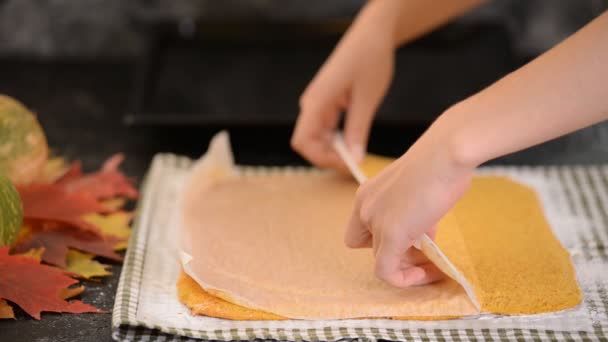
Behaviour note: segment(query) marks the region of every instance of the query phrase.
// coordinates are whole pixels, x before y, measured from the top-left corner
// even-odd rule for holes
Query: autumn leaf
[[[103,165],[101,170],[87,175],[83,175],[81,170],[80,163],[75,163],[64,176],[57,181],[57,184],[63,185],[68,192],[84,192],[89,194],[98,199],[104,199],[116,197],[124,197],[134,199],[138,197],[138,193],[131,181],[121,172],[117,169],[125,157],[121,154],[116,154],[108,159]]]
[[[41,312],[101,312],[94,307],[79,301],[65,301],[85,291],[84,286],[71,286],[79,282],[71,277],[82,277],[88,279],[109,275],[108,266],[96,260],[96,256],[118,261],[123,258],[115,252],[125,248],[130,232],[128,227],[132,214],[120,211],[125,205],[127,199],[135,199],[139,196],[133,181],[118,169],[124,158],[123,154],[116,154],[105,161],[101,169],[92,173],[84,174],[79,161],[70,164],[62,157],[49,158],[49,151],[45,136],[35,116],[26,108],[15,100],[0,94],[0,154],[7,158],[0,158],[0,174],[7,175],[17,187],[7,187],[0,176],[0,318],[14,318],[13,308],[17,305],[34,318],[39,320]],[[11,250],[18,254],[9,255],[9,245]],[[11,194],[1,190],[12,190]],[[115,213],[107,216],[99,215]]]
[[[93,197],[85,193],[77,192],[67,192],[61,185],[53,184],[31,184],[17,187],[23,203],[24,218],[27,220],[48,221],[64,223],[81,229],[99,234],[99,230],[93,225],[83,220],[80,216],[90,213],[109,212],[108,208],[99,202]]]
[[[74,161],[68,168],[64,174],[55,181],[59,184],[63,183],[67,183],[71,181],[75,180],[83,176],[82,167],[82,165],[80,161]]]
[[[108,210],[112,212],[117,211],[124,207],[126,203],[126,198],[117,197],[111,199],[105,200],[104,199],[101,203],[108,208]]]
[[[23,253],[19,253],[18,255],[25,257],[29,257],[34,259],[35,260],[40,261],[42,260],[42,256],[44,253],[44,247],[41,247],[37,248],[33,248]]]
[[[83,293],[85,289],[85,287],[81,285],[80,286],[64,288],[60,290],[59,294],[60,298],[65,299],[63,300],[68,299],[79,295]]]
[[[5,300],[1,299],[0,300],[0,319],[13,319],[15,318],[14,313],[12,308]]]
[[[7,247],[2,247],[0,251],[0,293],[0,298],[8,300],[19,306],[27,313],[36,319],[40,319],[41,312],[68,312],[72,313],[101,312],[99,309],[77,300],[67,302],[62,297],[69,293],[68,287],[78,282],[78,281],[66,275],[65,271],[49,266],[41,264],[32,258],[15,255],[9,255]]]
[[[107,270],[109,266],[102,264],[97,261],[93,260],[93,254],[82,253],[76,250],[69,250],[66,261],[66,265],[65,270],[87,279],[94,277],[100,277],[107,276],[112,274]]]
[[[131,231],[129,227],[129,223],[132,218],[132,214],[127,212],[118,212],[108,215],[90,214],[83,216],[83,219],[89,223],[96,226],[101,231],[102,235],[115,237],[121,240],[115,247],[115,250],[124,250],[127,246],[127,241],[130,235]]]
[[[44,262],[64,268],[66,267],[66,262],[69,248],[72,248],[116,261],[122,261],[122,257],[114,252],[115,247],[121,240],[114,237],[103,237],[96,235],[64,228],[43,229],[37,228],[34,229],[28,228],[30,231],[19,239],[14,248],[17,253],[23,253],[35,248],[44,247],[44,252],[41,258]]]

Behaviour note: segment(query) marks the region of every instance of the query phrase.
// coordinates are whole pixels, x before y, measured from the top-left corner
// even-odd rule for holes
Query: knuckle
[[[300,111],[305,113],[312,112],[317,112],[320,108],[327,98],[327,93],[320,91],[320,89],[312,84],[300,95],[298,102]]]
[[[399,244],[404,245],[411,246],[415,241],[419,239],[422,233],[418,234],[418,230],[411,222],[400,220],[396,221],[392,228],[386,231],[385,234],[393,241],[398,241]]]
[[[382,231],[383,240],[385,240],[392,245],[404,251],[412,245],[416,239],[411,239],[415,234],[409,226],[400,220],[397,221],[393,220],[384,223]]]
[[[381,280],[389,284],[390,285],[397,287],[401,287],[402,286],[399,282],[397,278],[398,278],[394,270],[392,270],[386,266],[382,263],[378,262],[376,262],[376,264],[374,272],[376,277]]]
[[[353,232],[349,231],[347,231],[343,238],[343,241],[346,246],[350,248],[356,248],[357,246],[357,244],[353,236]]]
[[[290,146],[296,151],[301,154],[305,152],[307,144],[306,141],[305,126],[304,128],[301,124],[297,123],[293,133],[292,134],[290,141]]]
[[[357,205],[359,209],[359,219],[363,224],[368,225],[371,223],[373,211],[373,206],[369,198],[368,198],[366,189],[365,185],[361,185],[358,189],[356,193],[356,199]]]
[[[375,276],[381,280],[387,281],[390,280],[390,270],[386,267],[384,263],[380,262],[377,260],[375,264],[374,270]]]
[[[398,225],[392,224],[387,224],[387,228],[383,230],[383,237],[390,241],[401,241],[401,237],[408,233],[404,231]]]
[[[364,202],[361,206],[359,212],[359,218],[361,222],[365,225],[370,225],[372,220],[373,210],[372,206],[367,202]]]
[[[294,150],[299,151],[301,150],[302,144],[301,139],[298,134],[294,134],[291,138],[290,143],[290,145]]]
[[[368,200],[369,188],[369,181],[360,185],[357,189],[355,195],[356,199],[360,201]]]
[[[357,199],[358,198],[363,197],[366,190],[366,186],[364,183],[357,188],[355,195]]]
[[[306,90],[300,97],[298,102],[301,110],[309,108],[311,104],[314,100],[310,94],[310,91]]]

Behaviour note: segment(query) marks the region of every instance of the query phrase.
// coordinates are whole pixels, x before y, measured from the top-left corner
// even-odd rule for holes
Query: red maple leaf
[[[44,251],[42,255],[42,260],[47,263],[62,267],[66,267],[66,258],[69,248],[72,248],[116,261],[122,261],[122,257],[114,251],[116,244],[122,241],[121,239],[111,236],[104,237],[86,232],[63,228],[52,228],[50,229],[37,227],[23,237],[21,237],[15,246],[15,251],[19,253],[24,253],[34,248],[44,247]]]
[[[74,162],[66,174],[56,182],[63,186],[69,192],[84,192],[92,196],[97,199],[104,199],[121,196],[133,199],[138,198],[138,193],[133,184],[132,180],[128,178],[121,172],[117,169],[125,157],[121,154],[116,154],[105,161],[101,170],[93,173],[84,175],[82,172],[80,162]]]
[[[83,175],[81,163],[80,161],[74,161],[65,173],[54,182],[59,184],[63,183],[66,183],[70,181],[72,181],[79,178]]]
[[[58,222],[99,234],[99,229],[81,218],[84,214],[93,213],[103,213],[109,211],[108,207],[100,203],[92,196],[86,193],[80,192],[68,192],[61,185],[55,184],[30,184],[17,187],[20,196],[23,203],[23,209],[24,219],[29,221],[46,222]]]
[[[71,278],[63,271],[57,268],[41,264],[33,258],[8,254],[8,247],[0,247],[0,297],[16,304],[35,319],[40,319],[40,312],[67,312],[72,313],[103,312],[94,307],[77,300],[68,302],[64,300],[66,289],[78,281]]]

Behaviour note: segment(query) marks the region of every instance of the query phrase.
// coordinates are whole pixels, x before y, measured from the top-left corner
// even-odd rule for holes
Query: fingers
[[[292,148],[313,164],[321,168],[338,167],[342,165],[331,144],[334,132],[338,123],[340,110],[337,106],[322,107],[318,104],[311,105],[307,104],[301,106],[302,108],[297,120],[293,135],[291,141]]]
[[[301,109],[299,113],[291,143],[294,149],[312,163],[320,167],[331,167],[343,170],[345,167],[333,149],[331,142],[337,127],[341,112],[347,110],[344,129],[345,139],[355,160],[359,162],[364,157],[371,125],[378,104],[383,96],[385,89],[372,82],[361,82],[351,91],[342,88],[341,93],[335,91],[341,87],[333,81],[320,82],[326,79],[321,77],[320,81],[313,81],[302,97],[300,105]],[[330,83],[336,88],[328,88],[326,83]]]
[[[421,251],[411,247],[414,242],[405,234],[392,234],[385,236],[380,233],[372,236],[368,226],[360,219],[360,206],[357,202],[346,229],[345,240],[345,244],[351,248],[373,248],[373,253],[376,259],[376,266],[375,271],[378,278],[394,286],[403,288],[403,287],[423,285],[434,282],[443,278],[443,274],[435,265],[431,263]]]
[[[424,264],[429,262],[428,258],[419,250],[415,248],[409,248],[404,254],[403,258],[401,260],[401,268],[404,269],[410,267]]]
[[[379,93],[377,89],[364,82],[354,89],[351,100],[345,119],[344,128],[345,140],[350,149],[352,154],[356,161],[360,162],[365,155],[370,130],[377,107],[383,95],[383,91]]]
[[[381,237],[378,250],[375,254],[376,258],[376,276],[380,279],[396,287],[402,287],[415,286],[428,284],[444,278],[443,273],[433,264],[427,259],[421,251],[411,248],[413,241],[405,235],[400,236]]]
[[[411,286],[425,285],[439,280],[444,278],[444,274],[419,250],[415,248],[409,248],[401,262],[401,266],[403,270],[412,269],[409,273],[404,275],[404,278],[411,277],[408,282]],[[417,274],[412,275],[413,271]]]
[[[347,246],[352,248],[373,247],[373,251],[376,258],[376,276],[380,279],[394,286],[404,288],[404,287],[425,285],[442,279],[446,276],[418,250],[413,248],[409,248],[400,254],[393,256],[384,249],[380,249],[381,241],[380,236],[372,238],[368,230],[354,230],[352,235],[347,234],[346,240]]]
[[[395,236],[383,236],[378,245],[378,249],[376,255],[375,274],[380,279],[395,287],[407,287],[420,282],[425,277],[425,272],[417,267],[404,267],[402,262],[406,255],[407,250],[411,247],[412,243],[409,239],[403,237],[403,234],[395,234]]]
[[[367,227],[361,220],[359,216],[359,210],[355,204],[355,210],[353,210],[351,216],[347,225],[344,240],[346,246],[350,248],[367,248],[372,247],[372,236]]]
[[[431,262],[417,266],[411,266],[402,270],[398,275],[400,279],[395,283],[388,282],[392,285],[398,287],[420,286],[432,283],[442,279],[444,276],[442,272],[433,264]]]
[[[428,263],[417,266],[424,274],[423,276],[419,277],[417,281],[411,281],[411,286],[416,286],[429,284],[440,280],[446,277],[433,263],[429,262]]]
[[[302,96],[300,103],[300,110],[291,143],[294,149],[312,163],[320,167],[332,167],[345,171],[345,167],[333,149],[331,142],[332,136],[337,127],[341,112],[347,110],[344,129],[345,139],[355,160],[360,162],[365,154],[370,129],[376,109],[386,90],[386,84],[373,73],[360,79],[354,84],[348,84],[348,75],[338,75],[326,72],[322,69],[318,77],[313,80]]]

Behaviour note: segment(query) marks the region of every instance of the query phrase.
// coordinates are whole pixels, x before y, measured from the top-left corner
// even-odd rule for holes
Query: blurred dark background
[[[298,97],[362,5],[363,0],[306,1],[298,0],[0,0],[0,92],[17,98],[37,113],[55,153],[82,160],[87,170],[98,167],[105,158],[118,151],[126,152],[125,171],[140,181],[154,153],[167,151],[198,157],[205,149],[211,135],[221,129],[230,129],[237,159],[239,163],[284,165],[304,163],[289,147],[289,140],[296,115]],[[494,0],[398,51],[396,75],[388,96],[379,111],[370,142],[370,151],[395,156],[402,153],[444,109],[479,90],[547,50],[608,8],[607,0]],[[18,311],[18,322],[0,322],[0,341],[48,340],[48,336],[57,341],[110,341],[110,315],[45,315],[43,321],[31,321]],[[608,125],[602,124],[498,160],[492,163],[530,164],[608,163]],[[82,300],[111,311],[120,265],[113,265],[114,275],[102,283],[89,283]]]
[[[323,1],[280,0],[221,1],[185,0],[46,0],[0,0],[0,92],[16,97],[37,112],[48,135],[50,144],[59,153],[84,160],[86,166],[115,151],[125,151],[134,161],[126,163],[140,176],[154,152],[169,151],[197,156],[205,149],[209,136],[220,128],[231,129],[238,161],[257,164],[289,164],[303,162],[289,150],[288,141],[298,109],[297,98],[364,2],[360,0]],[[607,8],[608,0],[535,0],[531,1],[495,0],[488,3],[434,32],[404,47],[398,52],[396,76],[373,129],[370,151],[397,156],[447,107],[481,89],[556,44]],[[587,163],[608,161],[605,127],[601,125],[569,137],[498,161],[529,164],[570,162]]]

